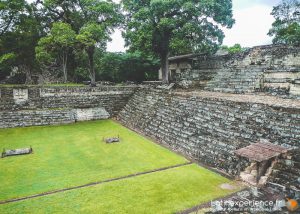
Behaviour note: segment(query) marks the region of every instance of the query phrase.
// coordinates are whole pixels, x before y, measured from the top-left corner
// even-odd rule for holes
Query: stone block
[[[99,107],[98,108],[94,108],[78,109],[73,110],[75,119],[75,121],[87,121],[92,120],[107,119],[111,116],[110,115],[105,109],[106,108]]]
[[[28,100],[28,89],[13,89],[13,97],[15,104],[21,105],[22,104],[26,103]]]

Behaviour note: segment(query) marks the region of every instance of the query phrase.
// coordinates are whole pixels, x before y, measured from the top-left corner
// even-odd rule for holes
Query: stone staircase
[[[227,69],[222,70],[219,72],[217,74],[211,81],[209,81],[204,89],[206,90],[213,91],[223,92],[238,93],[249,93],[253,92],[257,89],[260,88],[260,80],[263,73],[263,69],[261,68],[246,67],[244,68],[238,68],[229,70]]]
[[[291,71],[283,69],[269,69],[264,72],[263,85],[263,90],[266,92],[276,95],[284,95],[299,96],[300,94],[300,69],[298,70],[291,70]]]

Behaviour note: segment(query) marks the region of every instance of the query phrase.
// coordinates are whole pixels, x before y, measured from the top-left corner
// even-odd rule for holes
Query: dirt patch
[[[221,189],[228,190],[234,190],[238,188],[238,187],[228,183],[223,183],[225,184],[221,184],[220,187]]]

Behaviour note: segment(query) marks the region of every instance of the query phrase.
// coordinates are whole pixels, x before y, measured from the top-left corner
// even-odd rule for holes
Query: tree
[[[123,82],[128,81],[139,82],[139,83],[145,80],[157,80],[157,71],[159,68],[159,61],[150,57],[146,57],[142,54],[138,52],[133,53],[100,53],[102,56],[96,57],[95,68],[97,74],[101,79],[109,81],[118,82]]]
[[[50,20],[57,21],[59,20],[69,24],[72,28],[78,35],[77,40],[79,43],[78,47],[85,51],[88,55],[89,60],[89,71],[92,85],[96,84],[95,83],[94,59],[95,47],[101,48],[106,46],[106,42],[109,40],[109,36],[115,27],[119,26],[122,17],[119,11],[119,6],[110,0],[76,0],[72,1],[58,0],[45,0],[44,6],[45,8],[45,12]]]
[[[25,14],[26,9],[26,5],[27,5],[25,0],[0,0],[0,36],[9,31],[12,31],[13,29],[16,25],[15,24],[20,21],[20,16]]]
[[[54,58],[53,57],[54,55],[58,56],[62,63],[63,74],[64,78],[64,82],[67,82],[68,72],[67,74],[67,69],[68,57],[69,53],[72,49],[75,44],[75,40],[76,36],[75,32],[72,30],[70,25],[62,22],[56,22],[58,23],[54,23],[48,36],[41,38],[36,49],[36,56],[39,61],[49,61]]]
[[[163,77],[163,82],[168,83],[168,57],[171,51],[171,47],[175,48],[184,44],[188,44],[190,49],[197,51],[210,51],[218,46],[222,43],[224,36],[220,26],[230,28],[234,23],[232,16],[232,4],[231,0],[154,0],[146,0],[140,1],[124,0],[122,1],[126,15],[126,32],[124,34],[127,46],[130,46],[130,51],[135,51],[137,50],[151,52],[160,58]],[[185,42],[179,43],[180,40]]]
[[[274,7],[272,12],[271,15],[273,15],[275,19],[275,21],[272,25],[272,27],[267,35],[274,36],[273,43],[278,44],[285,44],[300,45],[300,1],[298,0],[283,0],[279,5]]]
[[[7,67],[10,67],[11,62],[14,60],[15,56],[15,54],[13,53],[8,53],[6,54],[2,54],[4,55],[0,56],[0,80],[5,78],[8,74],[7,70],[8,71]]]
[[[18,73],[22,73],[26,74],[26,78],[25,83],[32,83],[32,72],[38,72],[37,64],[35,60],[35,47],[39,39],[43,33],[43,28],[41,24],[42,19],[35,4],[33,3],[29,4],[24,0],[9,0],[5,1],[0,1],[0,47],[0,57],[5,56],[8,54],[12,54],[15,56],[10,61],[10,67],[4,66],[7,74],[7,70],[13,68],[11,67],[17,68]]]
[[[243,48],[240,44],[236,44],[230,47],[226,46],[221,46],[221,49],[227,51],[229,52],[227,53],[233,54],[241,52],[246,50],[248,48]]]
[[[89,74],[91,81],[91,85],[95,85],[96,79],[95,71],[94,66],[94,56],[95,52],[96,44],[98,44],[98,49],[100,46],[100,49],[105,50],[106,46],[106,42],[109,38],[106,32],[105,31],[103,26],[99,25],[96,23],[91,23],[81,28],[80,33],[76,38],[80,45],[82,49],[86,52],[88,56],[89,66]]]

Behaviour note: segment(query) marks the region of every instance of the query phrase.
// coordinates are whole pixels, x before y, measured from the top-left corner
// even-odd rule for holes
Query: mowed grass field
[[[0,201],[29,196],[71,187],[79,186],[94,182],[98,182],[125,176],[178,165],[190,162],[184,158],[158,145],[130,130],[111,120],[85,122],[68,125],[56,126],[4,129],[0,130],[0,148],[13,149],[32,146],[34,153],[29,155],[0,158]],[[219,185],[232,182],[227,179],[195,164],[187,165],[123,179],[44,196],[11,203],[0,204],[0,213],[174,213],[231,193],[235,190],[222,190]],[[107,144],[103,142],[103,138],[117,136],[119,135],[122,142],[114,144]]]

